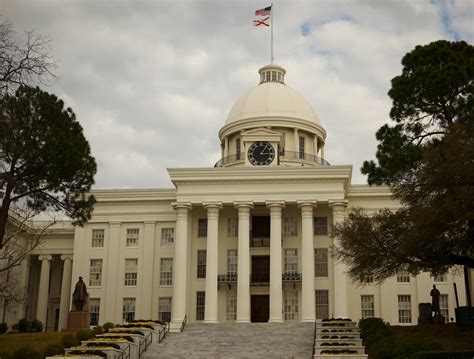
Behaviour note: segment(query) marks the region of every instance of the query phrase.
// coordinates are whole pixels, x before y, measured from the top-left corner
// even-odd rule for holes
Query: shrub
[[[104,331],[103,327],[98,325],[99,326],[95,326],[93,329],[93,330],[96,336],[98,334],[103,334],[104,332]]]
[[[103,328],[104,332],[108,332],[111,329],[115,327],[114,323],[108,322],[103,324]]]
[[[98,350],[84,351],[79,350],[75,350],[68,353],[71,354],[83,354],[94,355],[99,356],[105,358],[107,357],[106,353],[105,353],[102,351]]]
[[[43,324],[39,320],[35,319],[31,322],[24,318],[17,323],[12,326],[12,329],[22,333],[33,332],[41,332],[43,329]]]
[[[34,319],[34,320],[30,322],[30,331],[33,332],[41,332],[43,329],[43,323],[37,319]]]
[[[87,343],[86,346],[97,347],[101,346],[104,347],[110,347],[121,350],[120,349],[120,345],[112,342],[90,342],[92,343]]]
[[[11,357],[13,359],[43,359],[43,355],[38,351],[29,347],[24,347],[14,351]]]
[[[64,353],[64,349],[62,345],[57,343],[49,343],[45,349],[43,353],[45,357]]]
[[[422,351],[442,349],[439,343],[419,339],[410,337],[386,337],[374,343],[370,352],[374,359],[403,359],[410,358],[412,354]]]
[[[81,329],[76,332],[75,337],[76,338],[78,342],[84,341],[94,337],[95,335],[94,331],[90,329]]]
[[[0,322],[0,334],[4,334],[8,331],[8,327],[7,323],[2,322],[1,324]]]
[[[63,336],[61,340],[61,343],[64,348],[67,348],[78,345],[81,343],[71,334],[67,334]]]
[[[412,355],[412,359],[471,359],[474,357],[474,353],[473,349],[468,351],[431,351],[419,352]]]

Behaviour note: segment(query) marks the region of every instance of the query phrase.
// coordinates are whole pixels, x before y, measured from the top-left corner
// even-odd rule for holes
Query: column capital
[[[242,208],[246,208],[250,209],[254,207],[254,205],[253,201],[234,201],[234,207],[240,210]]]
[[[64,254],[60,256],[61,260],[65,261],[68,260],[73,260],[73,254]]]
[[[211,209],[216,209],[218,211],[223,208],[223,203],[221,202],[204,202],[203,205],[203,207],[209,211]]]
[[[271,209],[272,208],[284,208],[286,206],[286,202],[285,201],[269,200],[270,201],[265,201],[265,203],[266,207]]]
[[[330,206],[333,210],[334,211],[344,211],[348,204],[348,201],[346,200],[329,200],[329,208]]]
[[[297,206],[302,209],[305,207],[316,208],[317,206],[317,201],[315,200],[298,200],[297,202]]]
[[[52,255],[40,255],[39,254],[38,259],[41,261],[45,260],[50,261],[52,260]]]
[[[185,209],[188,210],[192,209],[192,204],[189,202],[171,202],[173,209],[177,210],[181,209]]]

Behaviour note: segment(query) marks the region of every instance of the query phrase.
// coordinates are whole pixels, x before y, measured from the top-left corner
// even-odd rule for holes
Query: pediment
[[[281,142],[282,134],[264,127],[260,127],[258,128],[242,131],[241,136],[243,142],[259,141],[263,140],[273,142]]]

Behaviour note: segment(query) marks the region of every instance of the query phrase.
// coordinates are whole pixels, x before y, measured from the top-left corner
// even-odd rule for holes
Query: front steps
[[[187,324],[182,333],[169,333],[161,344],[153,343],[140,359],[169,358],[223,358],[227,359],[238,358],[304,358],[311,359],[314,342],[314,323],[221,323],[215,324],[197,323]]]
[[[368,354],[365,354],[365,349],[360,338],[360,330],[355,322],[340,320],[334,320],[330,321],[317,321],[316,325],[314,359],[357,359],[368,358]],[[353,351],[356,353],[328,353],[328,351],[342,351],[347,350]]]

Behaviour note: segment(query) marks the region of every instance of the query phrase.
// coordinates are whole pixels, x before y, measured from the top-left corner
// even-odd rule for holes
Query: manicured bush
[[[93,329],[93,330],[96,336],[98,334],[103,334],[104,332],[104,330],[102,326],[98,325],[97,327],[96,325]]]
[[[81,354],[94,355],[99,356],[105,358],[107,357],[106,353],[102,352],[104,351],[97,350],[83,351],[79,350],[75,350],[68,353],[69,354]]]
[[[58,354],[62,354],[64,353],[64,349],[62,345],[57,343],[49,343],[43,352],[43,354],[45,357],[49,356],[53,356]]]
[[[468,351],[431,351],[419,352],[412,355],[412,359],[471,359],[474,357],[474,353],[473,349]]]
[[[108,332],[111,329],[115,327],[115,324],[110,322],[105,322],[107,323],[104,323],[102,327],[103,327],[104,332]]]
[[[75,337],[76,338],[78,342],[84,341],[94,337],[95,335],[94,331],[90,329],[81,329],[76,332]]]
[[[112,342],[89,342],[91,343],[87,343],[86,346],[97,347],[101,346],[102,347],[111,347],[120,350],[120,345]]]
[[[1,323],[0,324],[0,334],[4,334],[8,331],[8,327],[7,323],[3,322]]]
[[[34,320],[30,322],[30,331],[33,332],[41,332],[43,329],[43,323],[40,321],[36,319],[34,319]]]
[[[43,355],[38,351],[29,347],[23,347],[13,352],[12,359],[43,359]]]
[[[79,345],[80,343],[73,334],[67,334],[62,337],[61,343],[64,348],[68,348],[74,346]]]
[[[12,326],[12,329],[22,333],[33,332],[41,332],[43,329],[43,323],[36,319],[32,320],[31,322],[24,318],[17,323]]]
[[[98,338],[105,339],[124,339],[128,341],[133,343],[134,341],[132,337],[131,336],[123,335],[112,335],[108,336],[104,335],[105,336],[101,336]]]

